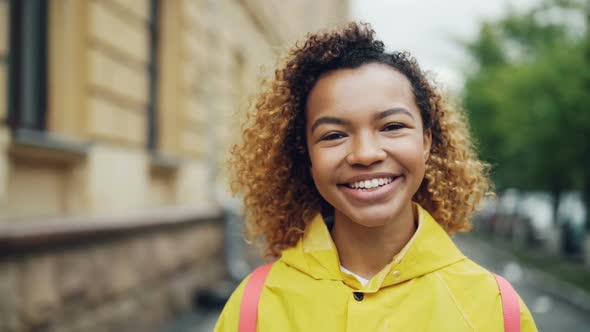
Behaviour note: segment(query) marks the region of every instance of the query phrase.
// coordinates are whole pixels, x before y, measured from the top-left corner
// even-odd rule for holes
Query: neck
[[[367,227],[353,221],[336,211],[334,225],[331,231],[331,234],[339,255],[340,260],[340,264],[349,270],[365,278],[369,279],[376,274],[386,265],[391,262],[394,256],[399,253],[412,237],[416,229],[416,218],[412,204],[409,204],[400,214],[392,218],[389,222],[384,225],[376,227]]]

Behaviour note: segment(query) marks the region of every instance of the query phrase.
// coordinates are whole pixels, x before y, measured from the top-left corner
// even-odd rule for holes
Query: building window
[[[149,35],[150,49],[148,69],[149,79],[149,96],[147,108],[147,148],[151,151],[156,151],[158,147],[158,130],[157,101],[158,63],[159,59],[158,55],[159,43],[159,0],[150,0]]]
[[[46,129],[48,49],[47,45],[48,35],[48,0],[10,0],[10,45],[8,58],[9,64],[9,124],[14,129],[27,129],[43,131]]]

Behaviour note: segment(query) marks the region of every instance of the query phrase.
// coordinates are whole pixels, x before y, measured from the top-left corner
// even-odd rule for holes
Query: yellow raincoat
[[[319,214],[308,227],[305,237],[294,247],[284,251],[281,258],[272,267],[260,297],[258,323],[258,332],[317,331],[321,332],[362,331],[480,331],[503,331],[503,319],[500,294],[495,279],[491,273],[465,257],[457,248],[447,234],[425,210],[418,206],[418,228],[411,240],[397,256],[364,286],[353,276],[341,271],[337,251],[323,218]],[[224,308],[215,328],[215,332],[238,332],[239,311],[246,280],[235,291]],[[531,315],[521,299],[521,332],[537,331]]]

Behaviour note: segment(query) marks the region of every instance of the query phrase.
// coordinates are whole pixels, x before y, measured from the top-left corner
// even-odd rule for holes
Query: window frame
[[[48,45],[49,37],[49,0],[9,0],[9,47],[7,56],[8,74],[8,124],[13,130],[24,129],[43,131],[47,130],[48,91],[49,49]]]
[[[160,12],[160,5],[159,0],[150,0],[150,13],[148,25],[149,33],[149,54],[148,73],[149,77],[147,113],[147,129],[146,146],[149,151],[155,152],[158,150],[159,132],[157,108],[158,98],[158,81],[159,77],[158,73],[159,67],[159,60]]]

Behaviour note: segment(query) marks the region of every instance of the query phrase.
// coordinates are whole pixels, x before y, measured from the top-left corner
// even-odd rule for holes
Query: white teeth
[[[349,186],[354,189],[367,189],[376,188],[376,187],[391,183],[393,180],[393,178],[377,178],[379,179],[374,179],[350,183]]]

